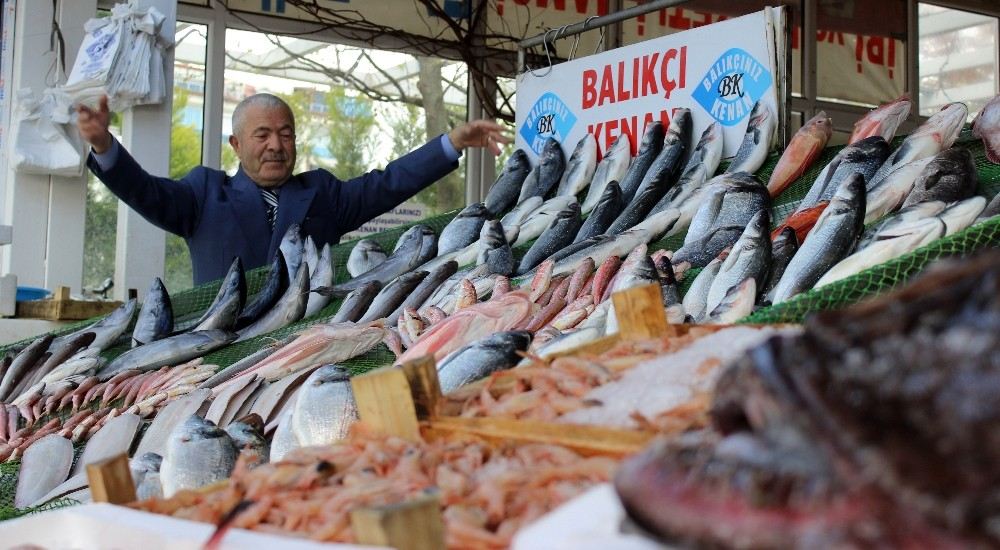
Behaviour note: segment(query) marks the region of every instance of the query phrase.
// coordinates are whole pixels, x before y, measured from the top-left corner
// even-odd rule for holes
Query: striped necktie
[[[273,231],[276,223],[278,204],[278,196],[276,192],[268,189],[260,188],[261,195],[267,205],[267,220],[270,227]]]

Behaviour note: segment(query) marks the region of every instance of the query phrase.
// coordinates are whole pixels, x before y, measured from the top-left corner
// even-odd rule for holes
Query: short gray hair
[[[282,108],[286,110],[292,118],[294,123],[294,115],[290,107],[284,100],[279,97],[269,93],[258,93],[243,99],[235,108],[232,115],[232,131],[234,135],[239,135],[244,122],[244,114],[246,109],[250,107],[258,106],[272,109],[277,108]]]

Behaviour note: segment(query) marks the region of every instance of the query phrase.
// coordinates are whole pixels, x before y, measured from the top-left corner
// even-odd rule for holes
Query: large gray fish
[[[489,337],[472,343],[453,353],[436,367],[442,393],[449,393],[468,383],[478,380],[494,372],[511,368],[519,362],[521,358],[517,353],[526,351],[531,341],[531,335],[526,331],[510,331],[496,333]]]
[[[916,221],[936,216],[946,209],[947,204],[941,201],[925,201],[901,209],[878,224],[871,227],[864,232],[856,248],[860,250],[868,246],[878,239],[878,235],[894,233],[900,227],[908,225]]]
[[[967,107],[960,103],[951,103],[943,107],[903,141],[899,148],[892,153],[872,177],[868,179],[868,189],[872,189],[891,173],[913,161],[933,156],[943,150],[950,148],[956,140],[967,118],[968,112]]]
[[[137,500],[146,500],[152,498],[158,498],[163,497],[159,474],[162,463],[162,458],[158,453],[148,452],[133,458],[129,461],[129,466],[133,479],[136,491],[136,496]]]
[[[380,282],[376,280],[367,282],[349,293],[345,298],[337,312],[331,320],[332,323],[350,322],[356,322],[367,311],[375,297],[379,292],[382,287]]]
[[[524,181],[517,202],[521,202],[530,197],[535,196],[548,197],[551,191],[556,189],[562,177],[566,164],[566,160],[560,143],[553,138],[547,138],[543,146],[538,164]]]
[[[823,169],[798,207],[798,211],[815,206],[822,202],[829,201],[842,184],[855,173],[861,173],[866,184],[890,154],[889,144],[879,134],[859,141],[842,149],[832,161]]]
[[[727,168],[726,173],[732,173],[743,172],[754,173],[762,166],[767,157],[776,127],[776,117],[767,105],[758,100],[755,104],[750,114],[744,138],[736,154],[731,163]]]
[[[250,325],[273,308],[276,303],[288,289],[290,281],[283,253],[279,249],[273,258],[266,278],[260,290],[251,302],[245,306],[236,323],[236,328],[240,329]]]
[[[174,317],[170,298],[160,278],[156,276],[143,300],[132,336],[133,347],[144,345],[169,336],[173,332],[174,324]]]
[[[737,226],[744,227],[757,212],[770,207],[771,201],[765,185],[748,173],[733,173],[720,176],[712,180],[710,184],[705,190],[701,205],[693,216],[684,243],[685,247],[699,240],[703,241],[713,231],[722,227]]]
[[[335,270],[332,261],[330,244],[328,243],[324,245],[317,258],[317,264],[311,274],[309,283],[310,289],[317,288],[327,287],[333,284],[335,277]],[[331,297],[318,293],[311,292],[308,297],[304,317],[310,317],[316,314],[330,303]]]
[[[596,168],[598,151],[596,138],[591,133],[586,133],[577,144],[568,160],[563,176],[556,193],[558,195],[570,195],[575,196],[590,184]]]
[[[517,203],[524,182],[531,171],[530,161],[526,153],[521,149],[516,149],[508,158],[501,172],[487,194],[484,204],[491,216],[497,216],[506,211]]]
[[[180,490],[198,488],[228,478],[234,467],[239,452],[228,434],[210,422],[196,415],[192,415],[175,429],[170,435],[160,469],[160,476],[164,497],[170,497]]]
[[[865,224],[871,223],[900,208],[913,189],[914,184],[917,178],[934,157],[926,158],[912,161],[891,172],[874,185],[869,187],[866,196],[866,213]]]
[[[34,503],[41,497],[65,481],[70,471],[74,456],[73,446],[70,440],[57,434],[50,434],[36,441],[25,450],[22,459],[17,481],[13,503],[16,508],[24,508]]]
[[[352,249],[349,255],[346,267],[351,277],[357,277],[366,272],[376,267],[385,261],[388,256],[381,246],[376,241],[369,239],[361,239]]]
[[[726,249],[734,245],[741,235],[745,227],[744,225],[726,225],[719,227],[715,227],[702,237],[684,245],[676,251],[672,258],[674,269],[678,277],[683,278],[689,269],[707,266],[708,264]]]
[[[510,236],[510,232],[515,229],[519,232],[519,226],[523,223],[536,211],[544,204],[544,198],[535,196],[537,197],[531,197],[518,204],[500,219],[501,223],[508,237],[508,241],[512,240]]]
[[[920,202],[933,201],[953,202],[968,198],[975,194],[978,183],[978,173],[971,152],[964,148],[951,148],[937,154],[916,179],[913,189],[902,205],[906,207]]]
[[[516,240],[510,241],[512,246],[519,246],[537,238],[549,227],[554,219],[571,204],[577,202],[575,196],[555,196],[546,201],[539,207],[528,215],[519,225]]]
[[[394,251],[384,262],[372,269],[348,281],[320,291],[329,293],[333,296],[343,296],[370,281],[377,281],[383,285],[400,275],[409,271],[426,262],[435,256],[437,252],[436,241],[436,233],[428,226],[421,224],[416,224],[401,235]]]
[[[580,213],[580,206],[573,201],[567,208],[560,212],[545,231],[532,245],[521,260],[516,273],[521,275],[532,269],[554,253],[572,242],[583,224]]]
[[[441,232],[438,242],[438,256],[460,250],[477,241],[483,224],[491,216],[483,203],[474,203],[461,210]]]
[[[646,173],[663,148],[665,131],[662,121],[653,121],[646,125],[637,154],[631,163],[625,175],[619,182],[625,203],[629,204],[635,195]]]
[[[358,419],[357,407],[350,382],[350,373],[346,368],[338,365],[325,365],[319,368],[308,377],[299,390],[291,418],[291,427],[300,446],[327,445],[337,442],[347,436],[350,428]]]
[[[404,300],[391,314],[386,317],[386,322],[387,326],[395,326],[405,308],[410,307],[417,309],[426,301],[428,297],[450,277],[458,271],[458,263],[454,261],[449,261],[437,267],[427,275],[413,291],[408,294]]]
[[[301,228],[299,224],[293,223],[287,229],[279,245],[279,249],[284,256],[289,280],[293,280],[298,271],[299,267],[304,260],[305,254],[305,243],[302,234]]]
[[[264,420],[258,415],[252,413],[235,420],[226,426],[225,431],[231,438],[238,451],[252,454],[253,463],[259,465],[268,461],[270,453],[269,444],[264,434]]]
[[[44,378],[57,367],[76,357],[79,352],[91,345],[96,336],[94,332],[85,332],[70,340],[64,340],[54,339],[46,351],[45,358],[39,360],[33,368],[23,376],[21,382],[15,386],[11,392],[11,396],[16,396]],[[85,355],[94,356],[92,351],[88,351]]]
[[[85,332],[91,332],[95,334],[95,338],[90,347],[103,350],[111,346],[125,331],[131,324],[138,306],[137,299],[130,299],[95,323],[71,333],[58,337],[51,343],[55,346],[74,338]]]
[[[132,369],[144,371],[152,370],[164,366],[172,366],[207,354],[236,340],[237,334],[228,331],[213,329],[213,330],[189,332],[163,339],[128,351],[117,357],[96,374],[104,381],[121,372]]]
[[[707,310],[712,311],[720,304],[730,289],[749,278],[754,279],[758,288],[763,288],[771,259],[770,218],[768,210],[761,210],[751,220],[724,260],[709,290],[706,303]]]
[[[710,312],[707,320],[708,324],[732,324],[752,313],[757,293],[755,279],[748,278],[739,284],[733,287],[728,291],[720,304]]]
[[[577,243],[598,235],[604,234],[624,208],[624,202],[618,182],[610,182],[605,189],[604,193],[581,227],[572,243]]]
[[[771,243],[771,260],[765,285],[761,293],[769,302],[771,299],[771,294],[774,288],[782,276],[789,263],[798,250],[798,242],[794,229],[790,227],[785,227]]]
[[[233,262],[217,293],[215,298],[199,320],[194,325],[193,330],[199,330],[220,329],[229,330],[233,329],[246,302],[247,289],[244,270],[240,258],[236,257]]]
[[[862,232],[865,209],[865,184],[863,174],[855,173],[841,185],[789,264],[774,290],[773,304],[781,303],[800,293],[811,289],[820,278],[834,265],[848,255],[854,247]]]
[[[511,247],[506,239],[502,225],[497,220],[490,220],[483,225],[478,245],[476,265],[486,265],[491,273],[510,276],[514,271],[515,267],[515,261]]]
[[[412,271],[401,275],[388,284],[376,295],[367,311],[357,322],[366,323],[387,317],[403,302],[428,274],[426,271]]]
[[[671,231],[673,233],[687,228],[698,206],[698,197],[705,183],[711,179],[720,164],[723,148],[723,136],[721,126],[718,122],[713,122],[704,131],[682,172],[677,182],[653,208],[652,213],[659,212],[671,206],[682,210],[682,217]]]
[[[607,185],[612,181],[620,182],[628,170],[631,160],[631,142],[628,134],[622,134],[616,139],[605,153],[603,158],[597,166],[581,210],[585,215],[595,208]]]
[[[703,268],[695,277],[682,302],[685,311],[693,322],[701,322],[707,317],[708,313],[706,305],[709,291],[715,278],[721,267],[723,260],[716,257]]]
[[[310,291],[309,284],[309,265],[302,263],[292,283],[273,308],[252,324],[238,331],[238,341],[243,341],[284,327],[302,319],[305,313]]]
[[[29,374],[30,369],[36,365],[49,348],[54,339],[53,334],[47,334],[36,339],[15,356],[11,363],[4,372],[0,387],[0,402],[7,402],[14,397],[13,391],[20,383],[25,376]]]

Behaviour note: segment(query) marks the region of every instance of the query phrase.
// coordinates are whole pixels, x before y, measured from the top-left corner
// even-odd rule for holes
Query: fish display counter
[[[916,379],[898,371],[883,348],[925,350],[933,334],[989,355],[996,341],[978,333],[995,302],[996,255],[981,256],[924,276],[907,289],[847,311],[827,313],[904,283],[940,257],[973,255],[1000,243],[1000,166],[995,165],[1000,105],[997,97],[965,128],[966,107],[949,104],[908,136],[894,136],[910,107],[904,98],[880,107],[859,122],[847,147],[825,148],[832,126],[822,113],[806,123],[781,154],[769,154],[775,116],[762,104],[755,105],[736,156],[724,164],[718,123],[693,136],[691,111],[679,108],[669,122],[651,121],[635,149],[624,134],[601,155],[590,135],[564,155],[564,144],[550,140],[534,165],[523,151],[513,152],[483,203],[359,241],[319,248],[291,227],[271,265],[246,273],[237,258],[223,280],[170,297],[157,278],[140,306],[134,299],[107,316],[6,348],[0,367],[0,519],[91,500],[86,467],[123,453],[129,456],[138,509],[233,528],[352,543],[352,511],[433,497],[439,506],[444,544],[451,547],[508,547],[524,527],[594,487],[611,482],[631,521],[659,537],[728,545],[725,512],[745,509],[746,538],[772,547],[803,542],[779,517],[798,513],[799,487],[817,514],[800,532],[826,527],[857,543],[839,506],[914,528],[909,532],[961,543],[989,537],[970,511],[959,525],[934,523],[955,496],[929,480],[915,480],[929,507],[904,514],[891,497],[856,494],[842,463],[867,471],[868,449],[889,461],[912,449],[864,447],[873,435],[860,428],[833,438],[834,422],[859,425],[845,404],[852,388],[883,388],[900,406],[886,417],[887,434],[918,417]],[[418,438],[390,432],[371,412],[407,403]],[[392,377],[372,378],[419,364],[431,366],[418,380],[434,399],[416,398],[418,384],[406,378],[404,394],[392,394]],[[858,361],[849,351],[865,350],[878,365],[870,380],[856,364],[844,380],[828,369],[838,361]],[[963,387],[928,367],[926,401]],[[911,492],[902,461],[884,472]],[[739,477],[742,497],[708,474]],[[889,534],[875,542],[904,546],[912,535]],[[895,307],[914,318],[899,329],[890,322]],[[776,509],[757,510],[753,495],[765,495]],[[955,327],[943,329],[929,312],[939,310]],[[835,446],[827,456],[803,442]],[[801,418],[808,426],[790,425],[775,416]],[[771,530],[791,533],[779,540],[764,536]]]

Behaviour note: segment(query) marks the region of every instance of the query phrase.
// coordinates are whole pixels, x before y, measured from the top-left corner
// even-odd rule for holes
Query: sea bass
[[[754,173],[762,166],[768,155],[777,124],[775,116],[767,105],[758,100],[755,104],[750,114],[744,139],[731,163],[727,168],[726,173],[732,173],[743,172]]]
[[[223,280],[214,300],[199,320],[194,323],[194,330],[206,330],[216,328],[228,330],[233,329],[240,313],[246,303],[247,291],[244,269],[241,260],[238,256],[233,261],[229,270]]]
[[[789,227],[785,227],[777,236],[773,237],[771,245],[771,261],[767,276],[765,285],[762,289],[761,294],[768,301],[770,301],[770,293],[777,284],[791,260],[798,250],[798,241],[795,230]]]
[[[483,203],[474,203],[461,210],[441,232],[438,242],[438,256],[462,249],[477,241],[483,225],[491,215]]]
[[[481,230],[476,261],[476,266],[486,265],[491,273],[508,276],[514,273],[515,261],[511,246],[507,241],[502,225],[497,220],[490,220],[485,223]]]
[[[597,141],[593,134],[586,133],[577,144],[568,160],[563,176],[556,193],[558,195],[570,195],[575,196],[590,184],[596,168],[598,152]]]
[[[904,208],[920,202],[939,200],[945,202],[952,202],[968,198],[975,194],[978,183],[978,173],[971,152],[964,148],[953,148],[937,153],[916,179],[912,191],[903,203]]]
[[[451,392],[466,384],[482,378],[494,372],[511,368],[521,359],[519,352],[526,351],[531,341],[531,334],[525,331],[508,331],[498,333],[470,344],[454,352],[437,367],[441,391],[446,394]]]
[[[539,162],[525,180],[522,186],[517,202],[521,202],[530,197],[535,196],[547,197],[558,185],[565,169],[566,161],[561,144],[555,139],[550,137],[546,139],[539,157]]]
[[[651,210],[651,214],[659,212],[667,208],[677,208],[681,213],[680,218],[667,234],[669,237],[687,230],[695,213],[699,207],[702,194],[719,165],[723,150],[723,136],[721,126],[718,122],[713,122],[704,131],[695,149],[692,153],[678,181]]]
[[[720,305],[730,289],[740,284],[748,278],[752,278],[756,283],[756,288],[763,288],[771,260],[771,241],[769,233],[769,210],[761,210],[751,220],[724,260],[708,292],[706,307],[710,312]]]
[[[329,243],[326,243],[318,254],[317,263],[310,277],[309,284],[310,289],[327,287],[333,284],[335,277],[335,273],[331,255],[331,249]],[[330,303],[331,298],[320,293],[315,293],[311,292],[308,297],[304,317],[310,317],[316,314]]]
[[[305,313],[310,291],[309,284],[309,265],[301,262],[298,272],[286,291],[271,310],[267,312],[252,324],[238,331],[238,341],[243,341],[287,326],[302,319]]]
[[[170,297],[160,277],[155,277],[143,300],[132,336],[132,347],[150,343],[168,336],[173,332],[174,324],[174,317]]]
[[[517,270],[517,274],[521,275],[532,269],[544,260],[560,249],[573,242],[583,223],[580,214],[580,207],[577,203],[573,202],[557,215],[550,225],[532,245],[522,258]],[[507,272],[502,275],[509,275]]]
[[[332,296],[343,296],[370,281],[378,281],[381,285],[385,285],[394,278],[415,268],[425,263],[437,255],[437,240],[435,231],[424,224],[416,224],[400,236],[395,249],[386,261],[372,269],[346,282],[335,285],[327,290]]]
[[[799,205],[797,212],[815,206],[820,203],[829,201],[841,184],[856,173],[860,173],[866,183],[870,180],[883,164],[890,153],[890,145],[880,136],[873,136],[860,141],[841,150],[837,155],[820,173],[810,189]]]
[[[287,229],[279,245],[279,249],[283,254],[286,264],[289,280],[293,280],[305,258],[305,244],[300,225],[296,223],[292,223]]]
[[[871,223],[900,208],[912,191],[917,178],[931,162],[935,157],[926,158],[912,161],[898,168],[879,181],[876,185],[868,189],[866,200],[866,212],[865,223]]]
[[[577,243],[586,239],[605,233],[624,208],[624,203],[620,188],[617,182],[610,182],[606,187],[604,193],[593,210],[583,223],[572,242]]]
[[[665,129],[661,121],[653,121],[647,124],[636,156],[631,163],[625,175],[619,182],[625,203],[630,203],[650,166],[659,154],[664,144]]]
[[[952,103],[945,106],[931,117],[915,131],[906,138],[897,150],[893,152],[878,170],[868,181],[867,189],[872,189],[891,173],[912,161],[934,156],[938,153],[951,147],[956,140],[967,117],[968,113],[966,106],[960,103]]]
[[[596,206],[606,187],[611,181],[621,182],[629,167],[631,160],[631,142],[628,134],[623,133],[615,139],[596,168],[586,197],[581,207],[582,214],[587,214]]]
[[[773,170],[767,185],[768,190],[772,198],[776,197],[793,182],[799,178],[813,163],[821,154],[833,131],[832,121],[824,111],[820,111],[800,128],[792,138],[779,159]]]
[[[870,245],[845,258],[829,269],[816,284],[816,289],[855,274],[874,266],[879,265],[903,255],[944,236],[946,229],[944,222],[936,217],[921,220],[890,234],[882,234]]]
[[[241,329],[255,322],[262,316],[270,311],[287,290],[290,282],[283,253],[279,249],[273,258],[265,281],[260,290],[249,304],[244,308],[236,322],[236,328]]]

